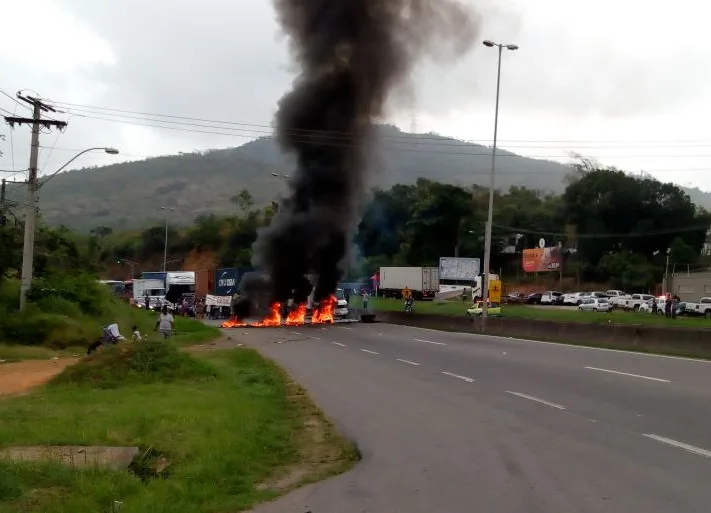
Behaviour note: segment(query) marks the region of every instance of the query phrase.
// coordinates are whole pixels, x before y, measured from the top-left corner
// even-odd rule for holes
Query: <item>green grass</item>
[[[562,322],[600,323],[638,324],[695,328],[711,328],[711,320],[700,318],[680,317],[672,319],[645,313],[627,312],[617,310],[610,313],[586,312],[565,309],[553,306],[540,308],[526,305],[502,305],[502,317],[509,318],[551,320]],[[464,315],[470,303],[459,300],[441,301],[419,301],[415,303],[414,311],[420,313],[429,313],[449,315]],[[404,304],[402,300],[392,299],[370,298],[369,308],[373,310],[395,311],[404,309]],[[353,306],[361,306],[360,298],[351,301]]]
[[[76,355],[82,355],[86,352],[86,348],[82,347],[69,347],[65,349],[55,350],[45,347],[14,345],[0,344],[0,360],[7,362],[14,362],[28,360],[46,359],[56,357],[64,358]]]
[[[122,501],[121,513],[164,513],[235,512],[275,496],[277,492],[255,486],[300,460],[299,434],[304,430],[303,408],[287,398],[288,386],[281,370],[251,350],[200,354],[202,364],[211,366],[214,377],[155,383],[137,383],[110,389],[103,389],[64,383],[46,387],[29,395],[0,401],[0,446],[41,444],[132,445],[164,455],[169,459],[168,476],[145,481],[127,471],[78,470],[51,464],[18,464],[0,463],[0,513],[91,513],[112,511],[114,501]],[[341,439],[329,431],[328,442],[336,446],[342,459],[351,461],[353,453]]]

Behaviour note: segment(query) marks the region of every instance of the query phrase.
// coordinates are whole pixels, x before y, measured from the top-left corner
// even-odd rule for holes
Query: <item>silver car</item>
[[[607,312],[611,312],[611,305],[608,299],[606,298],[591,297],[583,299],[581,303],[578,307],[579,311]]]

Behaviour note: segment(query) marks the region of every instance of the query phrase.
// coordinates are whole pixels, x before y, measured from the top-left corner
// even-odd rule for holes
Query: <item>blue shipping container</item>
[[[143,272],[141,275],[141,279],[153,279],[160,280],[164,282],[165,282],[167,273],[165,272]]]
[[[222,296],[233,296],[237,291],[241,274],[240,269],[236,268],[225,268],[221,269],[217,269],[215,273],[215,295]]]

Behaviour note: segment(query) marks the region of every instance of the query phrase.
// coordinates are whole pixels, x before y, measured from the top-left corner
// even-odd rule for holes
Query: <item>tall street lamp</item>
[[[491,255],[493,212],[493,208],[495,181],[496,151],[497,145],[499,104],[501,72],[501,65],[503,49],[514,51],[518,49],[518,45],[510,44],[496,43],[486,39],[483,44],[488,47],[496,47],[498,50],[498,63],[496,92],[495,115],[494,132],[489,193],[488,215],[485,233],[485,249],[483,267],[483,273],[484,279],[482,283],[482,329],[486,329],[488,313],[488,301],[489,271]]]
[[[164,207],[160,207],[160,211],[164,214],[165,227],[164,250],[164,255],[162,269],[164,273],[167,269],[167,260],[168,238],[168,216],[169,212],[175,212],[176,208]]]
[[[119,258],[117,261],[117,263],[126,265],[130,267],[131,277],[131,279],[134,279],[135,275],[135,266],[139,266],[139,263],[131,260]],[[140,267],[139,270],[140,272]]]
[[[92,147],[80,152],[68,161],[53,173],[42,180],[38,180],[35,172],[35,177],[28,182],[28,196],[29,200],[26,207],[25,225],[20,292],[20,311],[25,310],[27,294],[31,287],[33,276],[33,265],[35,233],[35,228],[37,213],[37,193],[39,189],[76,159],[82,155],[91,151],[95,151],[100,150],[113,155],[120,153],[117,149],[110,147]],[[33,152],[30,167],[36,170],[37,164],[37,155]]]

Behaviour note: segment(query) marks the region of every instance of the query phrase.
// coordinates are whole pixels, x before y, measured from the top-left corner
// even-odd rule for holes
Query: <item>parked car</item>
[[[571,292],[573,293],[568,293],[564,294],[562,300],[563,298],[562,304],[565,305],[578,305],[581,292]]]
[[[525,300],[526,305],[527,304],[540,304],[543,293],[539,292],[537,292],[528,295]]]
[[[611,306],[608,299],[604,298],[591,297],[583,300],[583,302],[577,308],[581,311],[606,312],[611,312]]]
[[[469,318],[481,316],[483,311],[482,307],[484,303],[481,301],[477,301],[467,310],[466,314]],[[501,316],[501,308],[498,303],[494,303],[488,302],[487,315],[493,317]]]
[[[563,293],[555,291],[546,291],[541,295],[540,304],[546,304],[551,305],[562,304]]]
[[[522,293],[518,292],[513,292],[504,296],[502,299],[504,303],[515,304],[525,303],[527,296]]]
[[[620,307],[629,310],[638,311],[643,303],[654,298],[654,295],[644,294],[632,294],[621,303]]]

